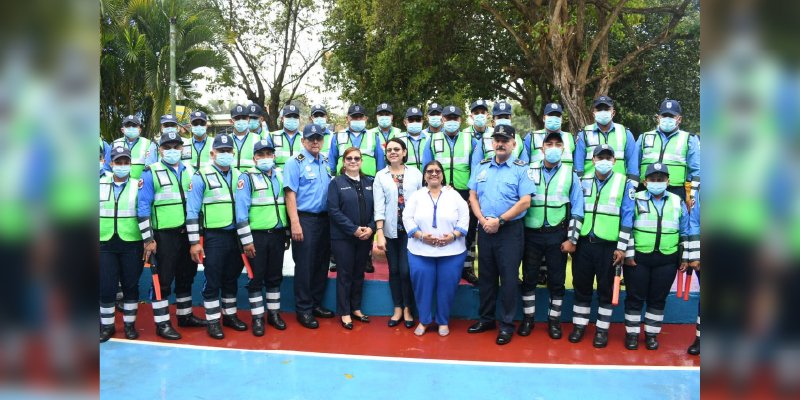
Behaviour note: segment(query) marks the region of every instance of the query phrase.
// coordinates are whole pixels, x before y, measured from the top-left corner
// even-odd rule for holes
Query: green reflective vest
[[[119,236],[121,240],[130,242],[142,240],[137,218],[137,208],[139,184],[139,179],[129,178],[117,200],[114,195],[113,173],[105,173],[99,180],[100,187],[99,208],[99,220],[100,227],[99,231],[100,241],[109,241],[115,233]]]
[[[494,127],[487,127],[485,131],[481,134],[480,134],[478,139],[482,141],[483,159],[489,159],[494,157],[495,153],[493,146],[493,137]],[[523,141],[519,134],[515,134],[516,146],[513,154],[517,159],[522,153],[524,147]],[[463,131],[474,137],[479,133],[474,130],[473,126],[466,128]]]
[[[117,147],[121,147],[129,148],[131,153],[131,167],[130,178],[139,179],[144,169],[146,160],[149,155],[149,151],[151,146],[151,142],[149,139],[142,137],[139,138],[133,148],[128,147],[128,142],[126,137],[115,139],[112,145],[112,148]]]
[[[275,163],[278,168],[283,168],[287,160],[296,154],[299,154],[303,149],[302,140],[302,132],[297,131],[290,146],[290,142],[282,129],[276,131],[270,132],[270,138],[275,150]],[[326,154],[323,148],[322,154]]]
[[[661,216],[657,210],[647,191],[637,192],[633,229],[633,234],[635,250],[641,253],[651,253],[656,249],[663,254],[673,254],[678,251],[679,237],[679,222],[682,212],[681,200],[679,196],[666,192]]]
[[[379,141],[385,150],[385,146],[388,141],[389,140],[400,135],[402,131],[401,129],[394,127],[390,128],[388,136],[385,138],[379,126],[366,131],[369,133],[371,132],[377,136]]]
[[[232,166],[240,170],[238,171],[245,171],[256,166],[253,160],[254,153],[253,151],[255,143],[261,140],[261,136],[256,133],[248,132],[242,145],[239,148],[236,135],[232,135],[236,152],[236,158]]]
[[[452,150],[444,132],[436,132],[429,140],[429,145],[433,155],[433,159],[439,161],[442,165],[447,183],[456,189],[463,190],[467,190],[470,173],[470,158],[472,151],[472,134],[462,131],[457,134]]]
[[[279,222],[285,227],[288,225],[287,213],[284,199],[283,182],[282,174],[277,169],[273,169],[273,173],[278,182],[278,187],[273,186],[270,176],[258,170],[252,170],[247,173],[249,179],[251,194],[251,205],[249,211],[249,225],[252,230],[267,230],[276,228]]]
[[[570,191],[572,184],[573,173],[571,167],[563,164],[558,169],[548,183],[543,172],[544,165],[540,160],[538,163],[529,165],[528,175],[533,178],[534,182],[537,186],[536,192],[532,198],[530,207],[524,218],[524,224],[526,228],[538,229],[544,226],[545,221],[551,226],[556,226],[567,220],[567,212]]]
[[[587,236],[593,229],[595,236],[601,239],[615,242],[619,240],[622,198],[628,194],[625,192],[627,179],[624,173],[612,172],[598,194],[597,183],[593,171],[592,176],[581,179],[585,204],[585,214],[580,236]]]
[[[232,186],[238,182],[240,171],[235,168],[231,168],[231,186],[213,165],[202,169],[199,172],[205,184],[205,190],[203,194],[203,226],[208,229],[223,228],[233,224],[235,220],[235,213],[234,196]]]
[[[154,230],[169,229],[183,226],[185,223],[186,209],[185,211],[186,198],[185,194],[188,190],[194,171],[191,167],[185,167],[181,173],[180,184],[174,173],[166,166],[161,162],[151,164],[150,169],[152,173],[154,196],[154,200],[151,210],[151,225]]]
[[[359,148],[362,156],[362,166],[361,171],[366,175],[374,177],[377,171],[377,166],[375,157],[376,149],[376,135],[368,131],[363,134]],[[339,131],[336,136],[336,140],[339,156],[337,160],[337,168],[341,168],[344,164],[344,151],[350,147],[354,147],[348,131]],[[339,171],[332,171],[337,175]]]
[[[622,124],[614,123],[612,131],[609,131],[606,139],[603,134],[599,133],[599,129],[596,124],[588,125],[584,127],[584,141],[586,152],[583,171],[585,176],[594,176],[594,166],[592,161],[594,148],[599,145],[606,144],[610,145],[614,149],[615,155],[615,163],[613,167],[613,171],[621,174],[626,174],[625,155],[625,149],[627,141],[627,130]]]
[[[421,134],[416,137],[421,139],[417,140],[415,139],[406,132],[402,132],[398,137],[405,143],[407,150],[407,158],[406,165],[411,166],[422,172],[423,167],[422,162],[422,157],[424,150],[425,137]]]
[[[687,163],[688,145],[690,134],[687,132],[679,130],[668,137],[666,146],[664,146],[660,133],[654,130],[643,134],[642,138],[640,174],[641,180],[645,180],[645,173],[648,166],[655,163],[662,163],[667,166],[669,174],[669,186],[683,186],[686,181],[687,171]]]
[[[530,149],[529,160],[531,165],[544,160],[544,155],[542,151],[543,142],[547,134],[546,130],[542,129],[531,133]],[[561,163],[566,165],[571,169],[573,169],[573,158],[575,147],[575,141],[573,136],[571,133],[562,131],[561,135],[564,147],[564,151],[562,155]]]
[[[193,135],[192,138],[183,140],[183,149],[181,158],[185,166],[190,167],[195,171],[208,166],[212,165],[211,155],[210,154],[213,143],[213,137],[207,136],[199,152],[195,147],[196,140]]]

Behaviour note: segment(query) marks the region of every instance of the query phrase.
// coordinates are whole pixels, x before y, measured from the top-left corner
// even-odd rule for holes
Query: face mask
[[[600,160],[595,163],[595,167],[597,171],[604,175],[608,174],[612,169],[614,163],[610,160]]]
[[[102,171],[104,169],[105,165],[104,161],[100,161],[99,164],[99,170]]]
[[[324,117],[317,117],[313,119],[314,124],[321,128],[325,129],[327,124],[326,118]]]
[[[448,133],[453,133],[457,132],[460,126],[460,122],[458,121],[453,120],[449,121],[445,121],[444,126],[444,130]]]
[[[440,115],[436,115],[434,116],[430,116],[428,117],[429,123],[429,125],[435,128],[437,128],[441,127],[442,123],[442,116]]]
[[[366,125],[366,121],[362,120],[352,120],[351,122],[350,120],[350,125],[351,131],[358,132],[360,132],[364,130]]]
[[[599,111],[595,112],[595,120],[598,124],[602,125],[606,125],[610,123],[612,119],[611,112],[612,111]]]
[[[413,135],[419,135],[422,129],[422,123],[420,122],[409,122],[407,126],[407,132]]]
[[[177,164],[180,160],[182,151],[175,149],[170,149],[168,150],[164,150],[162,158],[164,162],[170,165]]]
[[[270,170],[274,167],[275,163],[274,158],[263,158],[265,159],[261,159],[257,160],[257,168],[262,171],[266,172]]]
[[[378,124],[380,127],[385,129],[390,127],[391,126],[392,118],[391,116],[378,116],[377,118]]]
[[[660,120],[659,124],[659,128],[662,132],[667,133],[671,132],[675,130],[677,125],[676,119],[671,117],[661,117]]]
[[[169,134],[171,133],[176,134],[177,132],[177,127],[166,127],[162,128],[162,134]]]
[[[545,119],[545,128],[551,131],[559,131],[561,127],[562,121],[561,117],[555,116],[546,116]]]
[[[139,128],[137,127],[127,127],[125,128],[124,129],[124,134],[127,138],[132,139],[138,138],[139,136]]]
[[[260,125],[260,121],[257,119],[251,119],[249,122],[249,128],[251,131],[255,131],[259,129]]]
[[[560,161],[562,157],[563,149],[561,148],[554,147],[550,148],[545,148],[545,159],[550,163],[555,164]]]
[[[237,120],[235,121],[234,122],[234,127],[237,132],[243,133],[247,131],[249,126],[249,121],[247,120]]]
[[[284,118],[284,124],[283,122],[284,128],[288,131],[295,131],[298,129],[299,123],[299,119],[297,118]]]
[[[130,165],[126,165],[118,166],[114,165],[116,166],[112,166],[112,170],[115,176],[119,178],[124,178],[130,175],[131,167]]]
[[[477,114],[472,116],[473,120],[473,124],[475,127],[482,128],[486,126],[486,115],[484,114]]]
[[[495,126],[499,126],[504,125],[509,126],[511,125],[511,121],[512,120],[503,118],[504,119],[496,119],[495,122]]]
[[[663,194],[667,187],[668,182],[647,182],[646,185],[648,191],[652,194],[657,196]]]
[[[225,167],[229,167],[233,162],[234,157],[233,153],[217,153],[216,156],[216,163],[220,166]]]
[[[206,134],[207,128],[206,126],[192,126],[192,132],[195,136],[199,138]]]

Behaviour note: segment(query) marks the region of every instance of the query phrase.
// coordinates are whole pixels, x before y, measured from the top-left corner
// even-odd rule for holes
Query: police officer
[[[263,138],[265,133],[266,133],[263,129],[262,125],[264,121],[262,107],[255,103],[252,103],[247,106],[249,111],[248,113],[249,121],[249,128],[250,132],[254,133]]]
[[[517,332],[522,336],[528,336],[533,328],[535,311],[535,292],[539,267],[544,256],[547,276],[547,284],[550,296],[548,316],[548,335],[554,339],[560,339],[562,335],[560,320],[565,290],[567,255],[575,252],[584,216],[584,200],[579,179],[570,166],[562,162],[566,150],[564,144],[564,133],[557,131],[551,131],[543,139],[538,150],[543,155],[535,157],[541,160],[529,164],[528,175],[533,178],[537,191],[524,218],[525,234],[525,254],[523,268],[523,279],[522,294],[524,318]]]
[[[311,111],[309,119],[309,122],[315,124],[324,131],[323,136],[323,146],[321,150],[321,153],[327,156],[329,153],[331,144],[333,139],[332,138],[331,132],[328,127],[327,114],[326,108],[320,104],[316,104],[311,107]]]
[[[479,99],[471,103],[470,108],[470,113],[471,125],[463,130],[469,134],[475,139],[480,141],[487,136],[491,141],[493,129],[489,124],[488,111],[488,105],[483,99]]]
[[[675,100],[665,99],[660,106],[658,121],[658,126],[655,130],[646,132],[639,137],[636,143],[639,150],[639,156],[641,179],[644,180],[644,175],[650,165],[657,163],[662,163],[668,168],[670,179],[667,190],[677,195],[682,199],[687,199],[685,186],[685,182],[691,182],[691,186],[695,191],[700,185],[700,145],[698,136],[679,129],[682,118],[682,111],[680,103]]]
[[[498,296],[498,277],[500,281],[500,301],[502,308],[500,327],[496,342],[499,346],[510,342],[513,334],[517,302],[519,297],[518,283],[518,269],[523,257],[524,228],[522,220],[531,203],[531,196],[536,193],[536,187],[532,178],[527,172],[526,163],[520,160],[515,160],[512,155],[517,144],[515,140],[515,129],[511,126],[499,126],[494,131],[494,141],[495,157],[482,161],[472,173],[469,183],[470,190],[469,202],[473,212],[479,220],[479,263],[481,272],[479,278],[480,308],[480,320],[468,328],[468,333],[480,333],[495,328],[496,301]]]
[[[124,136],[113,141],[111,147],[126,147],[131,153],[131,177],[135,179],[139,179],[145,167],[157,161],[158,154],[156,144],[151,142],[148,138],[141,137],[142,127],[141,121],[137,116],[129,115],[123,119],[121,130]],[[175,120],[174,128],[177,133],[177,121]],[[162,116],[162,125],[165,121],[163,120],[165,116]],[[175,116],[168,115],[173,118]]]
[[[476,159],[472,155],[479,148],[478,140],[474,139],[466,129],[459,132],[462,112],[457,106],[449,105],[444,108],[443,115],[445,121],[443,125],[443,131],[432,134],[428,139],[424,150],[422,164],[425,165],[435,159],[443,165],[445,177],[450,186],[456,189],[466,202],[469,198],[469,191],[468,184],[470,176],[470,171],[478,164],[472,164]],[[475,242],[477,219],[471,209],[469,229],[466,239],[466,244],[468,251],[467,256],[462,274],[462,278],[474,285],[478,283],[478,279],[475,275],[473,266],[475,257]]]
[[[298,154],[302,151],[302,147],[301,138],[298,130],[300,123],[300,119],[299,108],[294,105],[285,105],[282,110],[281,123],[284,129],[271,132],[269,136],[270,146],[275,149],[275,160],[277,168],[282,168],[288,159]]]
[[[601,144],[593,149],[593,176],[583,176],[581,183],[585,207],[585,214],[572,266],[575,301],[573,308],[573,330],[568,338],[570,342],[577,343],[582,340],[589,318],[591,307],[593,284],[596,278],[599,303],[596,332],[593,342],[594,347],[601,348],[607,345],[610,322],[613,309],[611,304],[615,266],[623,263],[631,233],[635,190],[634,184],[623,174],[613,170],[616,161],[614,148],[607,144]]]
[[[393,111],[390,104],[383,102],[376,109],[376,118],[378,126],[368,131],[369,132],[376,135],[380,141],[381,146],[385,148],[386,143],[391,139],[397,136],[401,133],[401,130],[392,125],[393,119]]]
[[[584,127],[577,135],[574,156],[575,160],[575,169],[579,176],[593,176],[593,149],[599,145],[606,144],[616,149],[614,171],[621,174],[627,174],[628,178],[639,183],[638,148],[630,131],[621,124],[612,122],[616,112],[613,107],[613,100],[607,96],[601,96],[593,102],[593,111],[595,123]]]
[[[107,160],[111,159],[110,158],[110,147],[101,137],[99,140],[99,176],[102,176],[106,171],[110,171],[110,167]]]
[[[385,167],[385,163],[383,147],[377,134],[366,130],[366,117],[364,107],[359,104],[353,104],[348,109],[348,114],[347,119],[348,127],[346,130],[338,132],[331,143],[329,154],[330,171],[337,171],[340,166],[345,165],[341,157],[344,151],[350,147],[356,147],[360,149],[362,154],[362,171],[366,176],[374,177],[377,172]]]
[[[244,252],[248,257],[253,259],[251,263],[253,276],[247,286],[253,322],[252,331],[255,336],[264,336],[264,309],[265,303],[261,287],[266,287],[266,306],[268,313],[268,323],[277,329],[283,330],[287,327],[279,314],[280,306],[280,289],[285,248],[284,247],[285,231],[288,224],[283,187],[283,177],[275,162],[275,150],[267,139],[263,139],[254,145],[254,162],[257,167],[240,175],[235,196],[237,228]]]
[[[689,267],[694,269],[697,274],[698,282],[700,278],[700,236],[701,232],[700,225],[700,191],[699,187],[694,197],[694,203],[691,209],[689,220],[689,235],[688,239],[689,255]],[[691,355],[700,355],[700,304],[698,304],[698,312],[696,324],[696,336],[694,341],[687,350],[687,353]]]
[[[233,139],[228,135],[220,134],[215,136],[211,153],[212,165],[201,169],[195,173],[188,191],[186,225],[192,258],[197,263],[203,263],[206,281],[203,290],[208,335],[215,339],[224,339],[224,334],[220,322],[220,311],[222,314],[222,325],[244,332],[248,327],[236,315],[236,306],[237,282],[243,268],[234,217],[235,209],[234,188],[239,179],[240,171],[234,167],[235,152]],[[232,114],[246,112],[244,106],[235,106]],[[204,228],[204,244],[200,245],[200,222]],[[222,304],[220,306],[220,290]]]
[[[212,140],[208,140],[207,127],[208,122],[206,113],[201,111],[196,111],[190,114],[191,131],[192,135],[190,139],[185,140],[182,157],[185,164],[192,167],[194,171],[211,165],[211,158]]]
[[[235,150],[235,157],[233,167],[243,171],[247,170],[254,167],[252,150],[255,143],[261,140],[261,135],[250,131],[250,122],[249,109],[237,103],[231,110],[231,122],[234,128],[234,135],[232,135],[233,143]]]
[[[129,149],[124,147],[114,147],[111,152],[111,167],[113,172],[103,174],[99,179],[99,212],[100,226],[99,231],[100,247],[99,251],[100,269],[100,342],[106,342],[115,332],[115,309],[114,304],[119,281],[121,282],[124,299],[123,308],[124,331],[126,338],[132,340],[140,337],[135,327],[139,295],[139,278],[143,269],[143,254],[142,235],[137,220],[137,204],[140,181],[130,176],[131,170],[131,154]]]
[[[426,117],[428,123],[428,127],[423,130],[423,134],[427,137],[429,137],[434,133],[441,132],[443,123],[442,116],[443,110],[441,104],[434,102],[429,105],[427,112]]]
[[[316,124],[309,124],[304,127],[302,141],[304,149],[297,155],[288,160],[284,169],[284,184],[287,213],[291,224],[292,246],[292,254],[295,265],[294,288],[295,294],[297,318],[301,325],[310,329],[316,329],[319,325],[315,317],[333,318],[333,312],[322,307],[322,299],[327,281],[327,269],[325,265],[330,255],[330,227],[327,211],[327,192],[331,177],[328,159],[320,152],[323,139],[322,131]],[[363,125],[357,127],[359,131],[364,132]],[[364,112],[355,109],[349,111]]]
[[[552,133],[560,133],[563,145],[563,154],[560,162],[570,169],[573,169],[573,155],[575,147],[575,141],[573,135],[569,132],[562,131],[562,122],[563,110],[561,105],[557,103],[548,103],[543,110],[543,115],[544,129],[535,131],[526,136],[525,141],[525,152],[529,154],[531,165],[544,159],[543,145],[545,137]]]
[[[495,103],[492,110],[495,127],[502,125],[506,125],[510,126],[512,108],[510,104],[502,100]],[[480,158],[474,162],[476,163],[484,159],[488,159],[494,157],[494,151],[491,146],[493,141],[491,126],[483,133],[482,137],[476,138],[479,140],[480,150],[475,152],[474,157]],[[515,140],[518,145],[515,149],[513,156],[527,162],[528,160],[528,155],[524,150],[523,141],[519,134],[515,134]]]
[[[171,132],[162,134],[159,141],[160,161],[150,165],[142,174],[143,183],[138,202],[138,219],[144,242],[144,259],[149,260],[154,255],[159,274],[161,300],[157,302],[154,291],[151,298],[157,335],[170,340],[178,340],[182,336],[171,327],[168,304],[172,284],[175,280],[176,313],[179,326],[189,326],[194,327],[205,326],[205,322],[192,315],[192,286],[198,265],[192,261],[189,251],[189,244],[185,228],[186,208],[186,196],[194,171],[180,162],[183,148],[182,138],[176,133]]]
[[[401,135],[407,149],[407,158],[406,165],[411,166],[422,172],[422,153],[424,150],[424,143],[427,137],[422,131],[422,110],[416,107],[411,107],[407,109],[403,122],[406,129],[406,133]]]
[[[637,350],[643,303],[647,302],[644,319],[646,346],[647,350],[654,350],[658,348],[657,336],[660,332],[664,316],[665,303],[676,274],[677,269],[686,270],[689,259],[688,235],[689,231],[689,217],[686,205],[681,197],[666,191],[670,179],[668,166],[661,163],[649,164],[645,173],[646,190],[636,193],[632,240],[628,242],[624,270],[626,285],[625,316],[626,335],[625,347],[630,350]]]

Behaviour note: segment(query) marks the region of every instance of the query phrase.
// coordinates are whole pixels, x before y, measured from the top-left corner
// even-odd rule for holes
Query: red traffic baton
[[[691,268],[687,268],[686,273],[685,285],[684,289],[683,298],[686,301],[690,300],[689,299],[690,290],[693,273],[693,269]]]
[[[619,302],[619,297],[621,282],[622,270],[622,266],[623,265],[619,264],[615,266],[615,274],[613,287],[612,298],[611,302],[613,306],[617,306]]]
[[[683,297],[684,277],[684,271],[677,270],[677,283],[676,287],[677,291],[677,295],[678,299]]]
[[[154,291],[155,291],[156,300],[160,301],[162,300],[160,283],[158,271],[156,264],[153,261],[153,255],[151,254],[148,260],[144,265],[145,268],[150,268],[152,277]]]

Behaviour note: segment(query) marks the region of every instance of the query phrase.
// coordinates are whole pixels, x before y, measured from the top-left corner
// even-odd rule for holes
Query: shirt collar
[[[303,155],[312,162],[317,161],[317,157],[316,159],[305,147],[303,147],[302,152]],[[322,153],[318,154],[318,157],[321,161],[321,154]]]
[[[512,154],[506,161],[499,165],[496,161],[496,157],[492,157],[491,160],[491,165],[493,166],[500,167],[505,165],[506,166],[510,167],[511,165],[514,161],[514,157]]]

